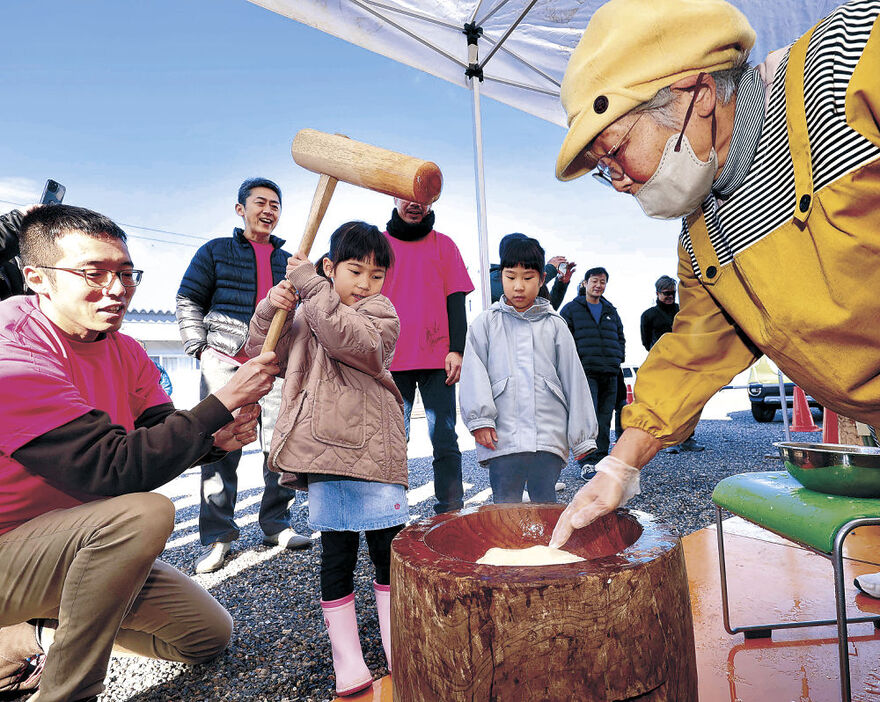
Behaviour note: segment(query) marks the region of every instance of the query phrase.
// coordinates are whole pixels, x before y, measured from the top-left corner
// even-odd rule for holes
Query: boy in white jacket
[[[494,503],[521,502],[525,487],[532,502],[556,502],[555,484],[568,459],[569,448],[578,459],[596,448],[597,423],[588,384],[571,335],[564,321],[552,308],[548,300],[537,295],[544,281],[544,250],[534,238],[512,240],[504,249],[501,261],[504,296],[476,319],[468,331],[460,384],[460,403],[463,420],[477,442],[477,459],[489,467]]]

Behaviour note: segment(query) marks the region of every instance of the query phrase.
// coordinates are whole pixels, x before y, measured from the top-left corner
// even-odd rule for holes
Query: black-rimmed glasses
[[[142,279],[143,271],[135,269],[128,269],[119,271],[115,271],[103,269],[79,269],[62,267],[40,266],[36,266],[39,268],[64,271],[80,275],[90,287],[101,288],[110,287],[113,283],[114,277],[118,277],[124,287],[135,287],[139,285]]]

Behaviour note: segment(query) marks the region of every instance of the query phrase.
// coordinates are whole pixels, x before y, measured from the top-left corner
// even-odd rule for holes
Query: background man
[[[288,253],[281,249],[284,242],[271,234],[277,225],[281,214],[281,191],[275,183],[263,178],[251,178],[240,185],[235,211],[243,219],[244,229],[235,228],[231,237],[213,239],[198,249],[183,278],[177,296],[176,316],[186,352],[201,360],[201,398],[205,397],[227,382],[247,356],[242,352],[250,319],[258,302],[285,276]],[[202,465],[199,531],[204,550],[194,566],[197,573],[211,572],[220,568],[239,532],[234,516],[238,482],[237,470],[241,457],[241,451],[234,451],[218,462]],[[268,470],[266,460],[279,407],[282,380],[278,379],[272,391],[262,401],[260,438],[264,454],[263,473],[265,488],[259,511],[259,522],[267,545],[279,544],[287,548],[304,548],[311,544],[309,539],[296,533],[290,526],[289,504],[295,497],[295,491],[278,484],[279,475]]]
[[[640,322],[641,339],[644,347],[649,351],[664,333],[671,332],[674,318],[679,309],[679,305],[675,302],[676,290],[676,282],[673,278],[663,275],[655,282],[656,304],[643,312]],[[668,453],[677,453],[681,450],[690,451],[701,451],[706,448],[696,442],[692,433],[682,444],[667,447],[663,450]]]
[[[595,12],[568,65],[561,92],[570,127],[556,164],[557,178],[572,179],[595,168],[616,190],[632,194],[650,217],[684,217],[679,249],[680,307],[673,330],[658,341],[639,373],[633,402],[624,412],[625,432],[595,478],[581,489],[560,519],[550,544],[563,544],[572,530],[615,508],[638,490],[638,471],[663,447],[680,442],[690,434],[706,401],[762,352],[825,407],[872,425],[880,423],[880,268],[880,83],[876,79],[880,55],[877,2],[850,0],[791,46],[772,54],[756,69],[746,63],[756,35],[741,12],[724,0],[611,0]]]
[[[463,493],[460,452],[457,441],[455,384],[459,381],[467,327],[464,297],[474,289],[458,248],[451,238],[434,230],[435,215],[430,206],[395,199],[395,206],[385,232],[394,252],[394,263],[387,273],[382,291],[393,303],[400,319],[400,333],[391,367],[392,375],[404,399],[405,423],[408,439],[412,406],[418,389],[425,408],[433,451],[434,490],[437,503],[434,507],[437,514],[463,508]]]
[[[577,350],[589,384],[598,424],[597,450],[581,460],[583,471],[582,476],[587,476],[597,462],[608,455],[610,440],[610,425],[617,398],[617,384],[620,365],[625,357],[625,340],[622,322],[615,307],[604,296],[609,273],[602,267],[595,267],[586,272],[583,285],[577,297],[563,307],[561,314],[574,338]]]
[[[159,372],[136,340],[118,332],[143,272],[133,268],[123,231],[109,219],[87,209],[59,205],[35,210],[23,219],[21,244],[25,282],[37,295],[15,297],[0,303],[0,465],[0,690],[33,689],[39,682],[41,702],[92,699],[101,691],[112,647],[150,657],[193,663],[206,661],[223,651],[233,631],[231,617],[205,590],[177,570],[156,560],[174,526],[174,507],[166,497],[150,492],[201,460],[215,459],[256,439],[257,400],[268,391],[279,368],[271,352],[244,364],[224,385],[190,411],[176,411],[159,384]],[[243,407],[235,420],[230,412]]]

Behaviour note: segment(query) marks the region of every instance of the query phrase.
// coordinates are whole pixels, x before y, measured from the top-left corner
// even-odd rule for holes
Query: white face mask
[[[713,146],[708,161],[701,161],[695,154],[687,137],[681,135],[681,146],[677,152],[675,146],[680,137],[675,133],[667,141],[657,170],[634,196],[646,215],[660,219],[676,219],[687,215],[694,211],[710,192],[717,169],[717,155]]]

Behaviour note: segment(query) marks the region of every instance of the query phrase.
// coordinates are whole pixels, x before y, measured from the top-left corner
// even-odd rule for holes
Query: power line
[[[209,241],[208,237],[201,237],[196,235],[186,234],[169,230],[147,227],[130,223],[121,222],[117,222],[120,226],[157,233],[173,235],[195,240],[201,243]],[[192,246],[192,244],[176,241],[141,235],[135,235],[137,238],[160,243],[183,246]],[[19,207],[26,207],[28,204],[0,199],[0,203],[10,204]]]

